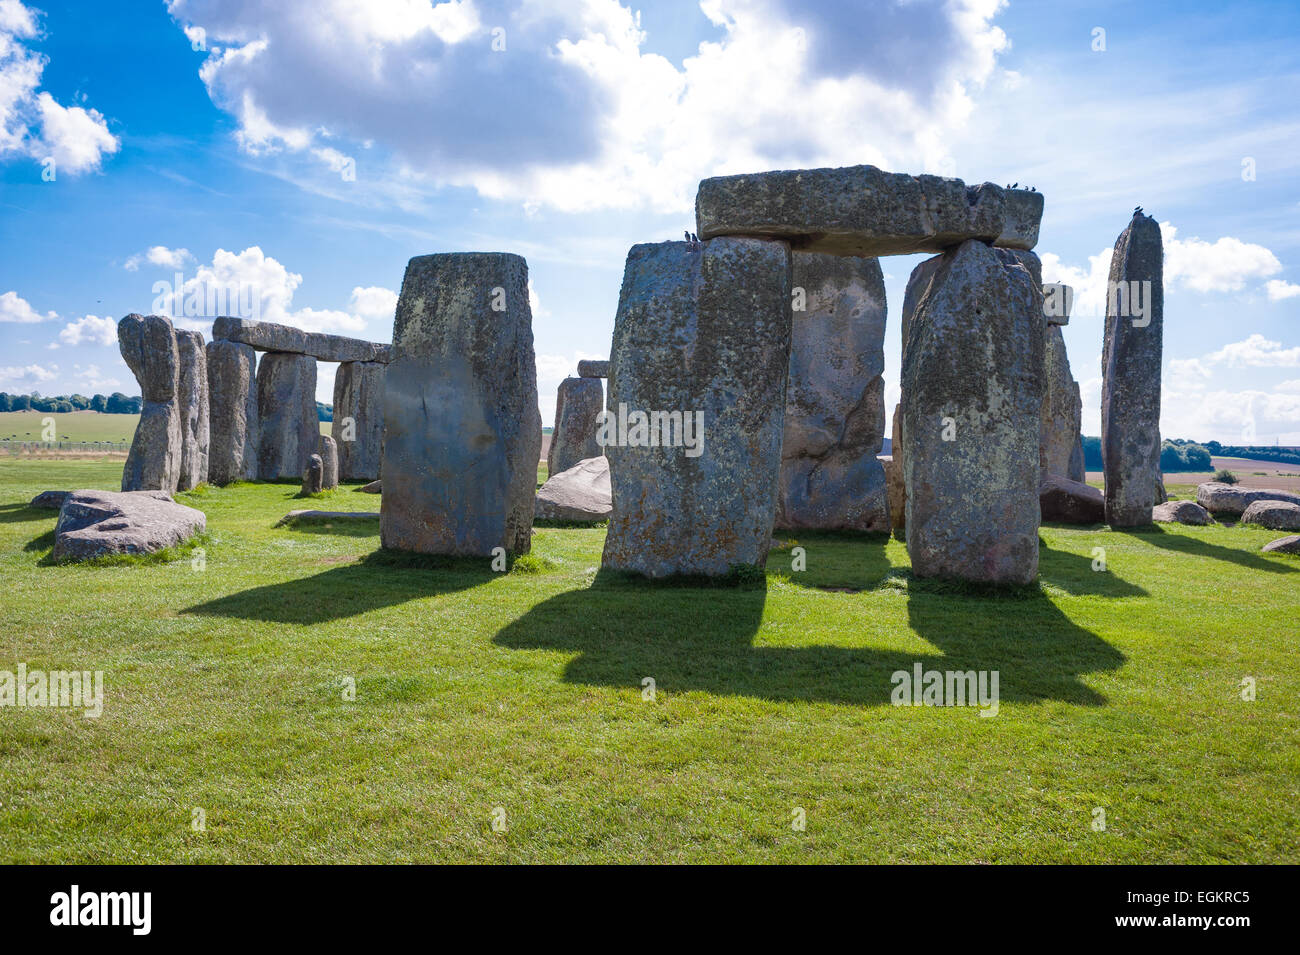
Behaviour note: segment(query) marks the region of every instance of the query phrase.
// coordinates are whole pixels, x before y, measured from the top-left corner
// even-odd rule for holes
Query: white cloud
[[[1268,297],[1271,301],[1278,301],[1300,296],[1300,285],[1294,284],[1278,279],[1267,281],[1266,286]]]
[[[1106,248],[1088,258],[1087,268],[1065,265],[1055,253],[1041,253],[1041,258],[1044,283],[1063,283],[1072,287],[1074,292],[1071,318],[1102,317],[1105,313],[1110,264],[1114,249]]]
[[[1292,379],[1279,383],[1274,389],[1276,392],[1290,394],[1300,394],[1300,379]]]
[[[352,291],[349,307],[351,313],[366,319],[372,319],[391,322],[394,318],[398,297],[397,293],[389,289],[380,287],[355,287]]]
[[[44,315],[39,314],[28,302],[20,297],[13,290],[0,295],[0,322],[23,323],[32,323],[56,319],[57,315],[52,310]]]
[[[1282,343],[1266,339],[1263,335],[1256,333],[1242,341],[1228,344],[1204,357],[1203,362],[1214,364],[1222,363],[1232,367],[1300,367],[1300,347],[1286,348]]]
[[[576,376],[578,360],[606,360],[607,355],[579,351],[570,356],[555,354],[536,354],[535,359],[536,364],[539,405],[544,426],[554,426],[557,391],[560,384],[567,377]]]
[[[113,318],[88,315],[69,323],[59,332],[59,340],[64,344],[72,346],[84,344],[95,344],[106,346],[118,344],[117,323]]]
[[[171,249],[162,245],[156,245],[151,247],[144,252],[135,254],[129,257],[124,264],[124,268],[129,271],[137,271],[142,263],[146,263],[156,266],[172,269],[182,269],[186,262],[193,259],[192,254],[185,248]]]
[[[30,390],[37,385],[54,379],[58,373],[58,365],[52,365],[48,367],[36,364],[32,364],[24,366],[16,366],[0,367],[0,388],[16,388],[22,393]]]
[[[1176,238],[1177,229],[1169,221],[1160,224],[1164,248],[1164,280],[1167,287],[1183,286],[1200,293],[1241,290],[1248,279],[1263,278],[1281,271],[1283,266],[1270,250],[1258,244],[1248,243],[1234,237],[1222,237],[1210,243],[1195,237],[1185,240]]]
[[[104,393],[122,387],[122,381],[116,378],[104,376],[97,364],[90,364],[84,368],[79,365],[73,366],[77,375],[78,390],[93,393]]]
[[[39,37],[37,13],[16,0],[0,0],[0,158],[23,155],[40,160],[53,157],[56,173],[75,175],[98,169],[104,156],[117,152],[120,142],[109,130],[106,120],[98,111],[80,106],[62,106],[46,91],[37,92],[47,59],[22,43]]]
[[[783,166],[838,165],[915,157],[930,166],[945,158],[945,133],[965,122],[972,109],[970,93],[991,77],[1008,38],[991,22],[1003,0],[919,0],[909,3],[807,5],[790,0],[704,0],[700,7],[721,34],[679,65],[645,50],[639,15],[614,0],[465,0],[435,4],[404,0],[222,3],[218,0],[169,0],[169,11],[183,28],[204,27],[212,53],[199,71],[214,103],[238,119],[238,142],[251,154],[312,151],[329,165],[344,154],[321,139],[380,144],[394,168],[386,178],[424,179],[435,185],[469,186],[486,196],[571,210],[645,207],[677,212],[687,208],[701,176]]]

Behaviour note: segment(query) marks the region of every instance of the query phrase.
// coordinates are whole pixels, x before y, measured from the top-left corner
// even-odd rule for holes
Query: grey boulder
[[[582,460],[574,467],[550,476],[537,492],[534,514],[535,519],[578,522],[599,522],[607,520],[612,509],[612,500],[609,461],[603,455]]]
[[[60,509],[62,505],[71,492],[56,490],[47,490],[36,495],[29,503],[28,507],[39,509]]]
[[[1216,517],[1227,517],[1232,518],[1241,516],[1251,504],[1261,501],[1279,501],[1300,505],[1300,494],[1274,489],[1245,488],[1240,486],[1214,482],[1206,482],[1197,487],[1197,502]]]
[[[1104,497],[1100,490],[1082,482],[1076,482],[1062,475],[1047,474],[1041,482],[1039,492],[1040,512],[1042,521],[1076,524],[1092,524],[1105,522]]]
[[[1179,500],[1162,503],[1155,505],[1152,510],[1152,518],[1154,522],[1165,523],[1178,523],[1197,526],[1213,524],[1213,519],[1207,510],[1200,505],[1192,501]]]
[[[1300,504],[1271,500],[1260,500],[1250,504],[1241,516],[1241,523],[1258,525],[1269,529],[1293,531],[1300,530]]]
[[[321,456],[317,454],[311,454],[303,473],[302,480],[301,495],[305,496],[320,493],[324,488],[324,467]]]
[[[204,531],[206,526],[205,516],[201,511],[175,503],[165,491],[110,492],[94,490],[80,490],[70,493],[62,506],[56,526],[53,559],[57,561],[72,561],[122,554],[148,554],[179,544]]]
[[[1260,549],[1265,552],[1270,552],[1292,554],[1300,554],[1300,535],[1291,535],[1267,543]]]

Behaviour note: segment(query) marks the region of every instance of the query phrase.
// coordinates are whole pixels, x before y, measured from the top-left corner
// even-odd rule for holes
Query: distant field
[[[43,419],[52,418],[55,426],[56,441],[88,442],[105,441],[120,443],[131,441],[139,418],[137,414],[105,414],[88,411],[65,413],[53,413],[34,411],[0,412],[0,440],[42,441]]]

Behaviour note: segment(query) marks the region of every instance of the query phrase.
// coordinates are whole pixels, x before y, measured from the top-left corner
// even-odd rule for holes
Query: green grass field
[[[139,420],[139,414],[104,414],[93,412],[53,413],[31,411],[0,412],[0,440],[9,439],[20,441],[42,441],[43,420],[52,417],[56,431],[55,441],[130,443]]]
[[[598,572],[604,530],[538,528],[532,558],[499,575],[482,560],[440,565],[379,553],[377,525],[272,527],[296,502],[291,485],[248,485],[177,496],[209,516],[204,560],[145,566],[44,566],[55,516],[24,505],[43,488],[117,487],[121,464],[0,459],[0,667],[104,670],[105,710],[97,721],[72,710],[0,708],[0,862],[757,861],[1300,863],[1300,560],[1258,552],[1277,533],[1242,527],[1166,527],[1137,534],[1051,526],[1042,529],[1041,588],[997,597],[910,579],[904,545],[882,537],[800,536],[809,569],[792,574],[789,551],[773,552],[764,584],[738,589],[649,585]],[[928,669],[999,671],[1000,711],[990,719],[974,708],[893,707],[890,674],[918,662]],[[342,488],[318,508],[376,510],[380,500]],[[1241,699],[1242,678],[1256,680],[1258,699]],[[1106,572],[1092,570],[1095,547],[1105,548]],[[1093,831],[1095,808],[1105,808],[1106,830]],[[656,698],[643,700],[644,677],[656,680]],[[796,809],[806,811],[806,831],[791,827]]]

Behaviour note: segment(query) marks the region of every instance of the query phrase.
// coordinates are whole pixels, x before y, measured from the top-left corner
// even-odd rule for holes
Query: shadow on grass
[[[914,582],[908,593],[909,622],[917,634],[943,652],[938,658],[897,651],[826,646],[778,647],[752,646],[763,617],[766,589],[704,589],[688,586],[645,586],[601,571],[589,588],[563,593],[541,603],[497,634],[493,641],[508,648],[579,652],[564,669],[565,682],[637,688],[645,677],[653,677],[658,687],[671,692],[697,691],[784,701],[801,700],[856,705],[889,704],[893,673],[921,661],[927,670],[999,670],[1001,701],[1056,700],[1098,706],[1106,700],[1079,682],[1079,674],[1118,668],[1125,657],[1095,635],[1071,623],[1037,587],[1006,598],[925,592],[923,582]]]
[[[355,562],[304,578],[249,589],[186,608],[180,613],[266,621],[274,623],[317,624],[364,614],[372,610],[398,605],[413,599],[468,590],[501,576],[491,570],[490,559],[436,557],[378,550]]]
[[[17,523],[26,523],[46,519],[57,518],[59,509],[33,508],[25,503],[12,504],[0,505],[0,524]]]
[[[1115,598],[1146,596],[1148,591],[1124,580],[1111,571],[1094,571],[1092,567],[1093,558],[1088,555],[1050,549],[1040,542],[1039,557],[1039,576],[1041,581],[1059,588],[1074,596],[1090,595],[1094,594]]]
[[[1261,554],[1213,544],[1194,537],[1168,532],[1156,525],[1148,527],[1125,529],[1115,529],[1113,533],[1125,534],[1158,547],[1180,553],[1226,561],[1254,570],[1276,573],[1291,573],[1296,571],[1296,567],[1271,560]],[[1284,532],[1276,532],[1281,536]]]
[[[891,566],[885,550],[890,538],[886,533],[779,531],[775,535],[784,545],[769,552],[767,569],[787,576],[791,584],[825,590],[860,591],[874,588],[891,573]],[[797,572],[793,570],[793,545],[804,548],[805,569]]]
[[[351,518],[328,520],[317,519],[299,520],[283,525],[277,525],[275,529],[310,534],[353,537],[353,538],[376,537],[380,534],[379,515],[377,511],[372,518]]]

